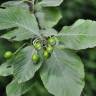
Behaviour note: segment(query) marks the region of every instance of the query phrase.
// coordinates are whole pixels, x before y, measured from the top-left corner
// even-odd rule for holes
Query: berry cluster
[[[42,42],[39,41],[41,40],[36,40],[36,42],[33,41],[33,45],[34,47],[37,51],[41,49],[41,48],[45,49],[43,51],[43,55],[44,59],[48,59],[51,55],[53,51],[54,46],[56,43],[56,38],[52,37],[49,37],[49,39],[48,37],[46,41],[48,42],[45,44],[46,47],[43,46]],[[39,52],[32,54],[32,60],[35,64],[39,63],[40,59],[40,55],[39,57],[38,53]],[[14,54],[10,51],[6,51],[8,52],[5,52],[4,57],[6,59],[10,59],[13,55]]]
[[[46,46],[45,44],[46,48],[44,46],[43,50],[44,49],[43,55],[45,59],[48,59],[51,55],[53,51],[53,48],[56,43],[56,41],[54,37],[50,37],[47,39],[47,43]],[[38,54],[33,54],[32,57],[32,61],[36,63],[38,63],[40,60],[40,58]],[[38,50],[40,50],[42,48],[42,44],[39,42],[37,42],[33,44],[35,49]]]

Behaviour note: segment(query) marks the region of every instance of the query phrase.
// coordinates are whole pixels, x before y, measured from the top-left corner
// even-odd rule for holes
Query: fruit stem
[[[15,51],[14,54],[15,55],[27,44],[25,43]]]

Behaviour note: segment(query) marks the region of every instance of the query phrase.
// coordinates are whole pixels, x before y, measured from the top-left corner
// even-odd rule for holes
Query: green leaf
[[[8,85],[6,89],[7,95],[8,96],[21,96],[21,88],[20,84],[18,84],[15,80],[13,81]]]
[[[28,9],[28,5],[23,2],[25,1],[9,1],[4,3],[0,6],[3,7],[15,7],[13,6],[17,7],[21,7],[27,9]]]
[[[38,82],[36,81],[31,89],[25,94],[22,96],[52,96],[54,95],[50,95],[46,89]]]
[[[12,67],[11,62],[8,61],[0,65],[0,76],[6,76],[14,74],[13,73],[13,65]]]
[[[38,4],[40,4],[45,7],[54,6],[58,6],[64,1],[62,0],[43,0]]]
[[[21,50],[22,51],[18,53],[14,60],[14,73],[15,79],[19,82],[17,83],[21,83],[29,80],[33,77],[35,73],[40,67],[42,63],[42,59],[38,64],[34,64],[32,60],[32,54],[36,53],[36,50],[31,46],[29,46],[25,48]]]
[[[41,78],[43,82],[43,83],[47,89],[50,93],[56,96],[80,96],[81,92],[84,87],[84,70],[83,65],[80,59],[76,54],[71,51],[67,50],[55,49],[52,55],[43,66],[41,70],[40,71]]]
[[[72,25],[74,26],[65,26],[58,35],[57,38],[58,36],[58,40],[59,40],[62,47],[67,48],[78,50],[82,49],[91,48],[96,46],[96,30],[95,32],[96,22],[95,21],[87,20],[81,20],[83,19],[79,20],[74,24]]]
[[[57,36],[57,31],[55,29],[51,28],[50,29],[42,30],[41,29],[41,34],[42,32],[43,36],[49,37],[47,36],[54,36],[52,35]]]
[[[33,85],[33,81],[31,80],[24,83],[18,84],[19,83],[15,80],[14,80],[7,86],[6,90],[7,94],[7,96],[22,96],[20,95],[24,94],[31,89]]]
[[[10,28],[17,27],[16,29],[9,32],[2,36],[2,38],[11,39],[12,37],[16,37],[13,39],[18,41],[20,40],[24,40],[30,38],[35,35],[40,36],[38,25],[36,19],[34,15],[29,13],[29,10],[27,10],[17,7],[9,7],[11,8],[1,9],[0,10],[0,30],[6,29]]]
[[[39,21],[41,27],[44,28],[50,28],[56,25],[61,18],[62,17],[61,14],[60,10],[57,8],[52,7],[50,8],[42,8],[41,6],[37,5],[37,10],[36,15]]]

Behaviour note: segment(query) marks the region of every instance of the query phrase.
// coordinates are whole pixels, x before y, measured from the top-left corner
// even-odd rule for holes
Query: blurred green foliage
[[[79,53],[79,54],[81,57],[85,65],[85,76],[86,74],[85,79],[85,87],[83,92],[84,96],[95,96],[96,92],[96,48],[92,48],[94,49],[90,49],[84,50],[80,52]]]
[[[62,3],[60,8],[63,16],[63,17],[55,28],[59,30],[63,27],[62,26],[66,25],[70,25],[74,23],[77,19],[81,18],[86,19],[96,20],[96,0],[64,0],[63,5]],[[83,93],[82,91],[82,96],[95,96],[96,92],[96,73],[95,75],[96,71],[96,48],[92,48],[94,49],[89,49],[78,52],[78,53],[81,57],[81,58],[83,61],[85,65],[85,71],[86,75],[85,79],[86,83],[85,81],[85,87]],[[21,44],[20,45],[17,41],[14,45],[11,43],[8,42],[10,41],[1,40],[0,38],[0,65],[4,60],[3,55],[6,50],[11,50],[13,51],[17,49]],[[53,96],[51,95],[47,92],[43,86],[43,84],[39,81],[37,82],[36,82],[32,89],[32,91],[31,89],[29,93],[28,91],[28,96],[29,96],[31,91],[33,94],[33,96]],[[0,96],[6,96],[5,91],[5,86],[11,81],[12,77],[0,77]],[[0,0],[0,3],[3,3],[4,2],[9,0]],[[27,96],[26,94],[23,96]]]

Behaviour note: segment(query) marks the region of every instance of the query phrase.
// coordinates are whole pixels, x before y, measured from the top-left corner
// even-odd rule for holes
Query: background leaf
[[[60,10],[57,8],[52,7],[50,8],[43,8],[39,5],[38,4],[36,9],[37,9],[36,15],[39,21],[41,27],[44,28],[50,28],[56,25],[61,18],[62,16]]]

